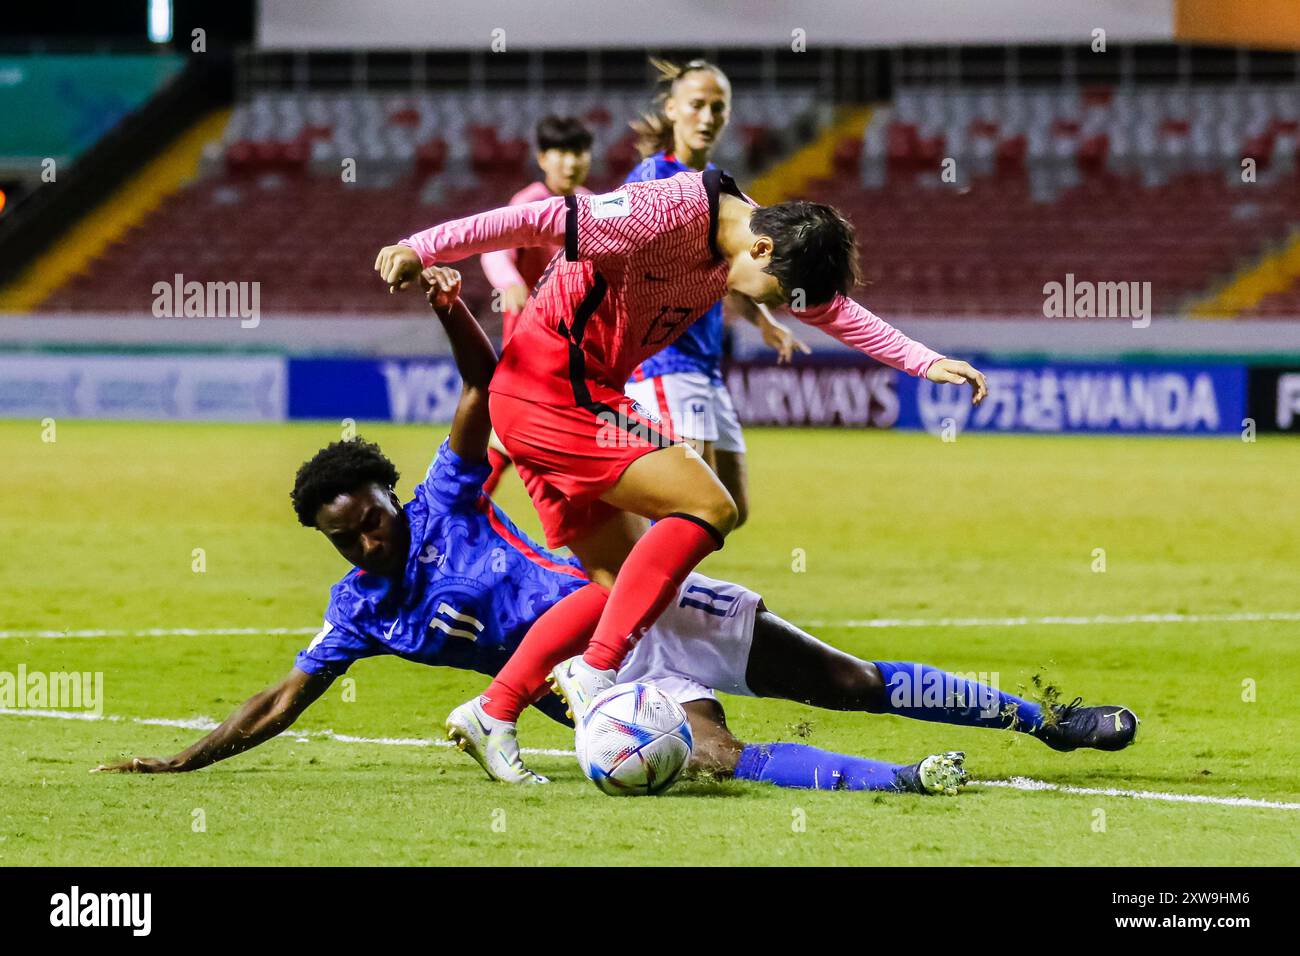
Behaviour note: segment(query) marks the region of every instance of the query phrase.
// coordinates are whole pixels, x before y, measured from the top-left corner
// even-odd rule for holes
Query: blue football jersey
[[[633,382],[677,372],[698,372],[709,376],[712,383],[720,386],[723,382],[721,371],[724,324],[722,304],[720,300],[695,320],[679,338],[659,352],[642,362],[633,373]],[[661,151],[644,159],[627,177],[626,182],[636,182],[669,178],[681,172],[693,170],[670,154]],[[714,169],[715,165],[710,162],[705,168]]]
[[[357,659],[386,654],[433,666],[450,666],[495,675],[538,617],[561,599],[589,582],[577,559],[556,555],[529,539],[481,490],[491,466],[461,459],[444,440],[412,500],[403,507],[410,527],[411,543],[402,579],[380,577],[353,569],[332,587],[323,628],[294,661],[302,672],[341,674]]]

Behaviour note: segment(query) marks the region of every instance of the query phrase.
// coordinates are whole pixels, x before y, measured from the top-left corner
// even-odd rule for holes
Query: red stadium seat
[[[904,90],[863,137],[835,143],[831,178],[810,182],[801,194],[837,205],[857,226],[867,287],[862,298],[881,314],[1008,316],[1042,315],[1044,285],[1073,273],[1078,279],[1151,281],[1156,312],[1181,309],[1290,233],[1300,201],[1300,176],[1286,169],[1298,130],[1296,116],[1252,106],[1230,90],[1193,91],[1219,102],[1226,133],[1183,118],[1199,114],[1178,96],[1096,86],[1079,92],[1029,90],[963,95]],[[461,99],[349,97],[315,103],[246,107],[231,124],[222,161],[117,239],[86,272],[53,292],[43,310],[147,312],[152,282],[178,272],[198,278],[264,279],[263,311],[385,315],[409,311],[409,301],[382,293],[370,270],[377,248],[434,223],[498,205],[533,178],[520,95],[496,112],[466,112]],[[619,181],[640,159],[634,134],[613,118],[596,139],[597,171],[588,185],[599,190]],[[345,184],[337,176],[336,156],[360,155],[364,146],[389,166],[387,183]],[[764,153],[776,147],[782,112],[774,107],[764,122],[737,127],[730,139],[738,150]],[[490,288],[475,263],[461,263],[467,303],[490,320]],[[1262,317],[1300,314],[1300,287],[1268,295],[1250,314]],[[1238,171],[1243,143],[1267,176],[1249,187],[1224,172]],[[935,174],[946,155],[957,157],[962,179],[956,189]],[[596,102],[574,99],[570,105],[597,126]],[[602,107],[613,117],[631,115],[632,103]],[[368,122],[380,133],[366,140],[359,132]],[[1212,147],[1197,163],[1196,143]],[[1249,112],[1252,133],[1235,116]]]

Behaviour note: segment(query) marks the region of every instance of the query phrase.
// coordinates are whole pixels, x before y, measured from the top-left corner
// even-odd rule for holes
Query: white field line
[[[315,635],[322,628],[318,625],[313,627],[281,628],[242,628],[238,627],[216,628],[89,629],[81,630],[40,630],[34,629],[0,630],[0,638],[27,639],[164,637],[183,636],[222,636],[226,635],[251,636]]]
[[[1156,613],[1121,615],[1009,617],[888,618],[835,621],[831,620],[802,622],[807,627],[876,628],[913,628],[1055,626],[1103,626],[1145,624],[1186,624],[1252,622],[1300,622],[1300,611],[1207,613],[1203,614]]]
[[[1239,797],[1226,797],[1106,788],[1091,788],[1063,785],[1017,776],[1007,780],[986,781],[972,780],[973,785],[1032,791],[1053,791],[1067,794],[1116,797],[1167,802],[1205,804],[1233,807],[1284,810],[1300,810],[1300,803],[1290,803]],[[141,718],[52,710],[0,708],[0,716],[125,723],[149,726],[162,726],[208,732],[219,725],[209,717],[181,718]],[[411,747],[452,747],[451,741],[427,738],[366,737],[336,733],[330,730],[300,732],[291,730],[284,735],[302,743],[312,738],[332,740],[338,742]],[[573,757],[572,750],[521,748],[523,754],[562,757]]]
[[[1008,780],[990,781],[972,781],[984,786],[997,787],[1027,791],[1053,791],[1078,795],[1121,797],[1169,802],[1210,804],[1226,806],[1289,810],[1300,810],[1300,803],[1271,801],[1241,797],[1217,797],[1202,795],[1127,790],[1114,788],[1092,788],[1063,785],[1017,776]]]
[[[1143,624],[1179,624],[1281,622],[1300,622],[1300,611],[1275,611],[1190,614],[1158,613],[1124,615],[914,618],[881,618],[838,620],[816,620],[795,622],[805,627],[833,627],[859,629],[1051,626],[1109,626]],[[59,630],[22,629],[0,630],[0,639],[32,639],[215,636],[270,636],[313,635],[319,631],[319,626],[288,628],[170,628]]]
[[[208,717],[180,718],[152,718],[124,717],[116,715],[98,715],[88,712],[35,709],[0,708],[0,716],[25,717],[97,722],[129,723],[137,725],[171,727],[206,732],[215,729],[220,723]],[[290,729],[282,736],[301,742],[314,738],[340,742],[415,747],[453,747],[450,740],[432,738],[366,737],[337,733],[331,730],[301,731]],[[537,755],[563,757],[576,755],[570,750],[520,748],[523,753]]]

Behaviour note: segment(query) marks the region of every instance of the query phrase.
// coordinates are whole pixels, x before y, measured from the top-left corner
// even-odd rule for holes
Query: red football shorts
[[[626,468],[641,456],[679,442],[671,428],[626,395],[598,383],[586,381],[591,400],[583,405],[543,404],[496,392],[490,394],[490,412],[494,429],[505,446],[541,520],[549,548],[564,546],[597,529],[619,510],[600,500],[600,495],[617,482]]]
[[[512,336],[518,324],[522,313],[506,310],[502,312],[502,347],[503,349]]]

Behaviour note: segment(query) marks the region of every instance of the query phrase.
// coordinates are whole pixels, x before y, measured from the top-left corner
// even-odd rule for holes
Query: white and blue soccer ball
[[[597,696],[578,724],[575,735],[577,755],[583,773],[608,795],[659,795],[672,786],[690,759],[693,739],[686,713],[678,703],[650,683],[624,683],[614,685]]]

